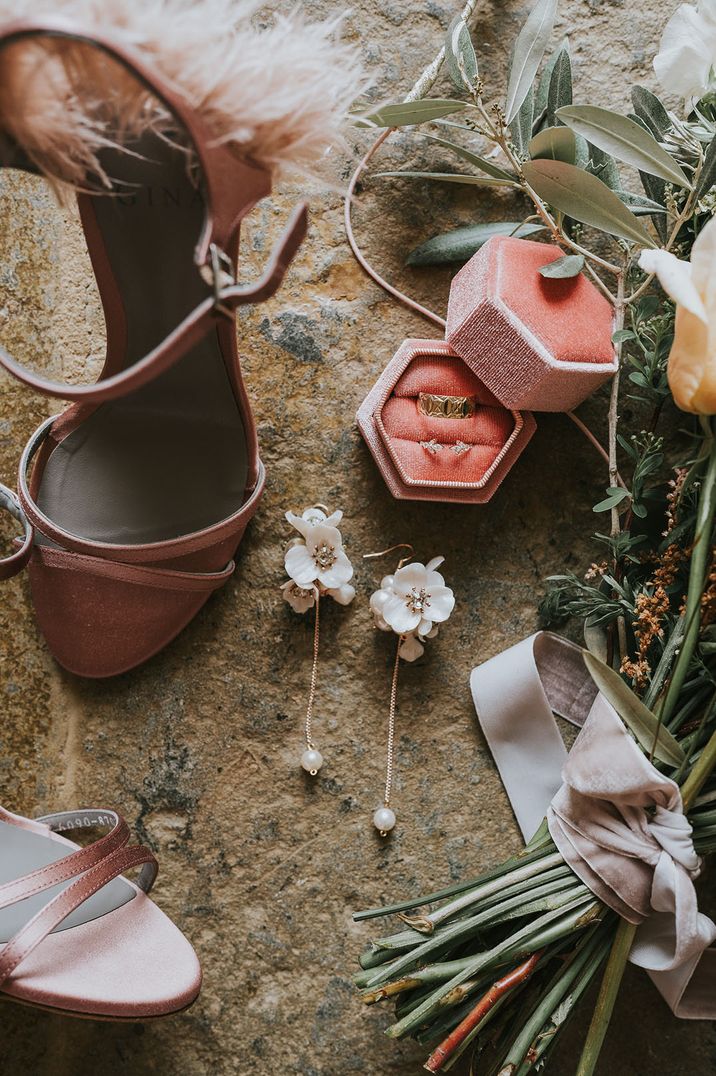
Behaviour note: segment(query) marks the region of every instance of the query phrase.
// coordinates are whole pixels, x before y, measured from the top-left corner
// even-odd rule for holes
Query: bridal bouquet
[[[443,48],[407,100],[383,106],[362,123],[384,129],[411,125],[459,163],[454,170],[392,173],[422,179],[512,188],[524,197],[522,219],[460,228],[424,243],[408,256],[409,265],[464,261],[495,233],[546,238],[560,245],[564,256],[542,268],[545,275],[566,278],[584,271],[613,304],[619,371],[614,378],[609,409],[608,486],[594,510],[601,523],[594,540],[600,552],[582,574],[555,575],[540,611],[546,624],[582,623],[586,664],[599,690],[657,772],[677,783],[698,857],[716,851],[716,561],[713,554],[716,501],[716,132],[716,16],[710,3],[680,7],[666,27],[655,68],[665,93],[685,102],[674,112],[644,86],[633,86],[630,115],[580,102],[573,88],[569,46],[564,42],[546,58],[558,0],[538,0],[516,40],[506,93],[483,83],[470,25],[474,2],[452,21]],[[637,929],[597,897],[565,861],[544,822],[521,854],[482,876],[414,900],[355,915],[357,920],[398,913],[402,929],[374,940],[364,953],[356,980],[366,1004],[392,999],[396,1018],[387,1035],[414,1037],[428,1049],[427,1071],[447,1071],[467,1050],[473,1054],[472,1072],[489,1076],[522,1076],[545,1068],[575,1005],[595,977],[602,974],[601,989],[578,1070],[579,1076],[593,1072]],[[426,97],[444,63],[455,86],[454,97]],[[627,395],[638,417],[630,427],[619,419],[618,401]],[[677,458],[664,432],[678,425],[683,433]]]

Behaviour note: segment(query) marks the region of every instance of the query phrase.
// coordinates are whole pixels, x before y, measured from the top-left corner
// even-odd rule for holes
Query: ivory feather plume
[[[212,134],[276,174],[289,170],[314,174],[331,148],[342,143],[342,130],[349,107],[368,86],[356,47],[339,41],[341,19],[310,23],[298,9],[288,14],[262,14],[257,0],[117,0],[0,0],[0,25],[23,18],[62,17],[85,33],[100,32],[134,49],[198,110]],[[97,50],[69,39],[45,37],[13,44],[0,57],[0,130],[10,135],[42,170],[59,179],[82,187],[88,176],[103,175],[96,156],[104,145],[117,142],[122,131],[134,134],[149,127],[168,128],[168,114],[121,67]]]

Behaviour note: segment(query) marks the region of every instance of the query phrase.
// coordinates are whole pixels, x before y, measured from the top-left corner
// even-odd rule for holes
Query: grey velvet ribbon
[[[701,869],[677,784],[654,767],[632,739],[610,703],[597,690],[575,645],[553,634],[540,631],[472,670],[471,687],[478,716],[525,839],[530,839],[546,815],[551,836],[565,860],[597,897],[628,921],[639,925],[629,961],[647,970],[674,1014],[685,1019],[716,1019],[716,925],[698,910],[694,881]],[[582,729],[568,754],[555,720],[555,713]]]

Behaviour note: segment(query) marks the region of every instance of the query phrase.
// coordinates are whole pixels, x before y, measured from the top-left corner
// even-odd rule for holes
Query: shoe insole
[[[40,868],[57,861],[72,853],[73,849],[63,843],[13,824],[0,821],[0,884],[12,881]],[[109,882],[67,917],[55,930],[64,930],[94,920],[127,903],[136,895],[136,890],[120,877]],[[0,944],[6,943],[39,911],[55,896],[71,883],[72,879],[63,882],[5,908],[0,909]]]
[[[44,513],[68,532],[93,540],[118,544],[140,544],[170,539],[199,530],[233,515],[244,502],[248,467],[246,439],[240,411],[223,361],[218,336],[213,330],[167,371],[124,398],[101,405],[51,453],[43,473],[37,502]],[[193,261],[193,252],[204,222],[204,199],[189,175],[186,153],[168,141],[150,134],[131,147],[132,153],[110,150],[104,152],[103,165],[120,193],[92,196],[92,205],[122,301],[126,322],[126,366],[131,365],[163,340],[208,293]]]

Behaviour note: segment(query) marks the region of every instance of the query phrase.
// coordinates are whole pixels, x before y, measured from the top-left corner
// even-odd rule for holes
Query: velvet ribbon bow
[[[675,1014],[684,1019],[716,1019],[716,947],[716,925],[698,910],[694,881],[701,869],[676,783],[656,770],[633,740],[610,703],[597,690],[584,665],[579,648],[552,633],[539,632],[473,670],[470,682],[480,722],[526,841],[530,838],[546,815],[551,836],[566,862],[597,898],[631,923],[640,924],[629,960],[647,971]],[[553,714],[582,728],[568,755]]]

